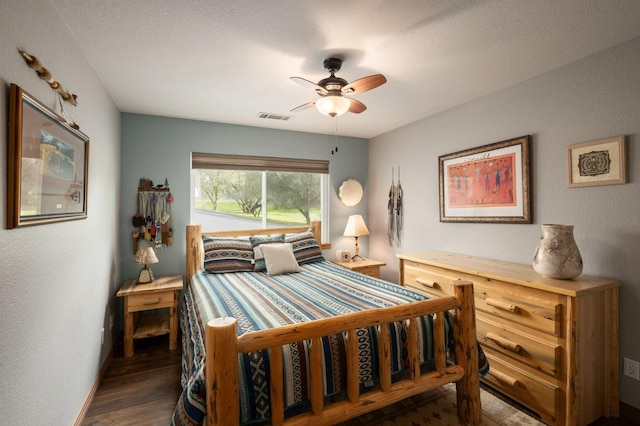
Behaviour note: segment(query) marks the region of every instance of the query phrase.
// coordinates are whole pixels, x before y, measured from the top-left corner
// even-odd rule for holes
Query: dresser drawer
[[[128,312],[132,312],[170,307],[174,306],[174,291],[163,291],[165,292],[132,294],[127,297],[127,308]]]
[[[540,414],[544,421],[552,424],[557,422],[559,417],[559,409],[561,401],[561,388],[554,384],[543,380],[528,373],[495,354],[488,348],[485,353],[489,361],[490,369],[488,374],[482,380],[495,389],[500,391],[525,406]]]
[[[424,265],[414,262],[404,261],[404,281],[403,285],[436,297],[446,296],[454,294],[452,282],[457,279],[454,274],[440,273],[440,271],[434,271]]]
[[[541,294],[540,291],[498,281],[475,278],[477,280],[471,280],[474,284],[475,305],[477,310],[538,330],[563,338],[563,300],[562,296]]]
[[[404,265],[404,280],[403,284],[433,296],[453,295],[453,281],[458,279],[467,280],[474,284],[475,305],[476,309],[556,336],[562,336],[563,324],[562,316],[564,297],[539,290],[532,289],[506,282],[486,278],[475,275],[405,260]]]
[[[477,338],[484,348],[489,348],[526,365],[536,370],[558,379],[562,378],[562,353],[561,346],[556,337],[551,336],[541,339],[524,333],[520,330],[515,330],[508,321],[494,321],[494,318],[484,313],[478,312],[476,318]]]

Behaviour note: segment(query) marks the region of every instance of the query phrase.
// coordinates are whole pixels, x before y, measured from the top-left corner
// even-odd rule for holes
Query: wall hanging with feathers
[[[397,185],[395,179],[395,170],[392,166],[392,183],[389,191],[388,210],[388,235],[389,243],[392,247],[395,243],[397,247],[401,247],[401,240],[403,225],[403,190],[400,181],[400,168],[398,165],[398,174]]]
[[[72,104],[73,106],[77,106],[77,96],[65,90],[59,82],[53,79],[49,70],[43,66],[37,57],[30,54],[23,50],[18,50],[21,55],[29,67],[35,71],[39,78],[46,81],[53,90],[57,92],[60,109],[63,117],[72,128],[79,129],[79,127],[66,113],[62,104],[62,100]]]

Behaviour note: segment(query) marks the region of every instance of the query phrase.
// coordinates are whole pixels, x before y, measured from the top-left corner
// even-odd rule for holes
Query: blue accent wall
[[[160,262],[152,267],[155,275],[184,274],[186,249],[185,236],[185,227],[189,222],[190,161],[192,152],[203,152],[329,160],[331,193],[330,200],[330,231],[332,248],[352,249],[353,241],[342,236],[348,216],[352,214],[361,214],[367,219],[367,195],[358,206],[348,207],[341,204],[337,195],[339,186],[345,179],[354,178],[361,182],[367,194],[368,159],[368,139],[326,135],[172,118],[125,113],[121,114],[121,179],[120,242],[122,281],[137,277],[139,266],[132,264],[133,257],[131,234],[133,230],[131,219],[135,213],[138,182],[141,177],[149,178],[156,184],[163,183],[166,177],[175,200],[171,206],[173,222],[174,245],[156,251]],[[367,253],[366,237],[361,243],[362,253]],[[339,151],[331,155],[337,145]],[[332,259],[331,251],[325,255]]]

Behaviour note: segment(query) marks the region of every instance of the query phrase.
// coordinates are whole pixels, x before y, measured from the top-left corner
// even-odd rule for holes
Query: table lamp
[[[345,236],[350,236],[355,237],[355,253],[351,260],[358,258],[365,259],[359,256],[358,238],[360,236],[369,235],[369,232],[363,219],[361,215],[351,215],[349,218],[343,234]]]
[[[144,266],[140,272],[138,277],[137,284],[144,284],[152,282],[154,279],[152,271],[148,268],[148,264],[158,263],[159,262],[152,247],[144,247],[138,249],[134,259],[134,264],[143,264]]]

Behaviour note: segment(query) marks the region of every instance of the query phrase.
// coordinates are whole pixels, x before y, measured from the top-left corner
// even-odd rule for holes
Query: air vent
[[[287,121],[293,117],[294,116],[290,116],[281,114],[269,113],[261,112],[258,114],[258,118],[265,119],[269,119],[283,121]]]

